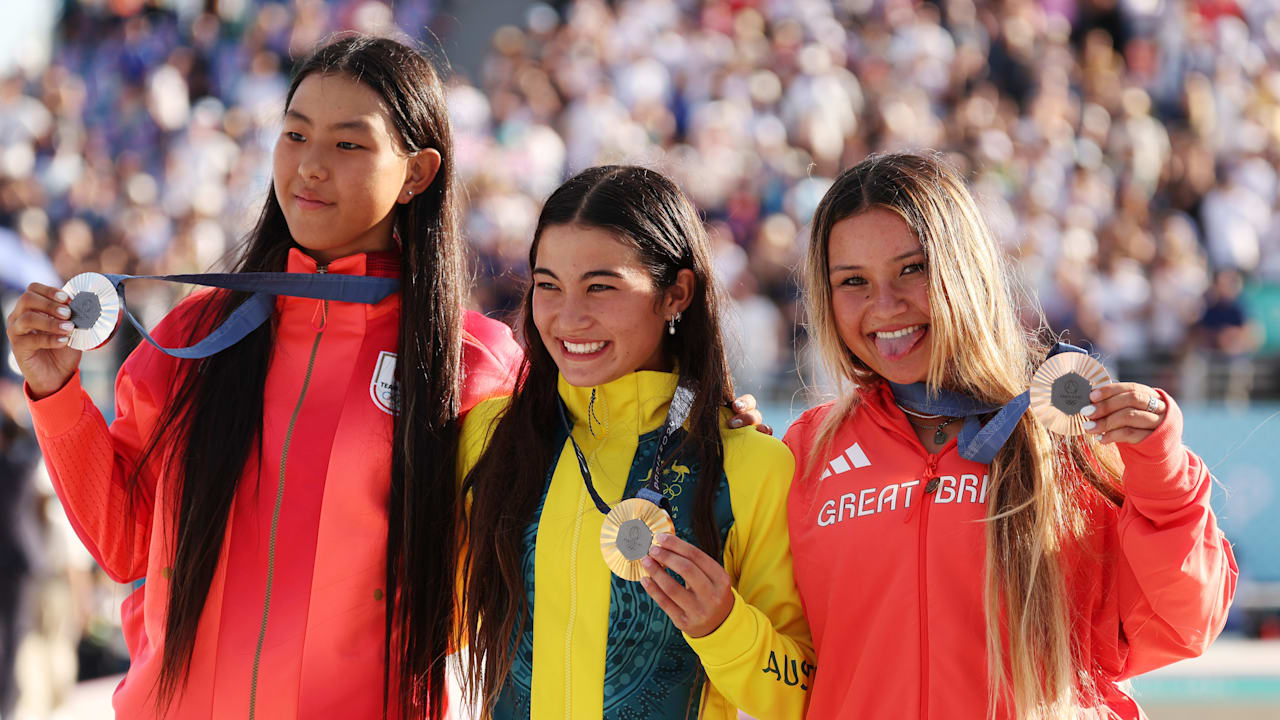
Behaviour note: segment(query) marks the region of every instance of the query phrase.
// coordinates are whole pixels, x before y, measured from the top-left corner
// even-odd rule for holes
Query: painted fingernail
[[[69,337],[63,336],[57,338],[57,342],[63,344],[67,343],[69,341]]]
[[[1092,416],[1096,411],[1096,407],[1093,405],[1089,405],[1082,407],[1079,413],[1087,417]]]
[[[65,306],[61,306],[56,309],[56,314],[62,317],[67,318],[71,317],[71,309]]]
[[[733,403],[733,408],[738,411],[744,410],[746,403],[742,400],[738,400]]]
[[[1093,430],[1096,426],[1096,422],[1090,420],[1083,423],[1083,428],[1086,430]]]
[[[65,292],[59,291],[55,294],[55,298],[59,301],[63,301],[64,302],[69,299],[69,295]]]
[[[1095,401],[1099,401],[1102,397],[1102,393],[1098,390],[1093,390],[1090,394],[1090,400]]]
[[[730,421],[730,426],[733,428],[740,428],[743,424],[743,420],[735,418]]]
[[[61,330],[68,331],[72,330],[74,328],[74,324],[70,322],[63,322],[58,325]]]

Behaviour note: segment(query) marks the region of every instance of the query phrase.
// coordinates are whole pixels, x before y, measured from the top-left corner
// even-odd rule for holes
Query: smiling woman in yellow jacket
[[[736,718],[738,709],[761,718],[801,717],[813,675],[812,645],[794,585],[784,505],[795,462],[784,445],[751,429],[724,430],[732,389],[721,342],[705,235],[689,202],[664,176],[638,167],[601,167],[585,171],[554,192],[544,208],[530,253],[532,283],[523,303],[527,357],[515,397],[478,404],[464,423],[460,463],[472,499],[463,582],[464,625],[472,668],[466,684],[489,718]],[[645,553],[650,531],[635,520],[621,527],[642,537],[639,548],[620,542],[605,552],[641,580],[612,575],[602,553],[601,531],[611,507],[628,500],[653,517],[660,499],[673,525],[651,522],[653,546]],[[686,423],[672,396],[693,398]]]

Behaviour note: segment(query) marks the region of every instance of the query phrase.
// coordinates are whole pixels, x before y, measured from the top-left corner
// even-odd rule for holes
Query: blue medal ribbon
[[[935,395],[929,392],[926,383],[900,384],[890,382],[890,386],[896,401],[905,407],[916,412],[949,417],[964,417],[965,421],[957,437],[957,446],[961,457],[984,464],[990,464],[1011,434],[1030,404],[1030,391],[1025,391],[1002,406],[991,406],[983,404],[966,395],[941,388]],[[1048,353],[1047,358],[1063,352],[1087,353],[1084,349],[1059,341]],[[984,424],[980,421],[979,416],[992,413],[996,414]]]
[[[376,304],[398,290],[399,280],[394,278],[281,272],[248,272],[244,273],[158,275],[138,276],[115,274],[103,274],[114,286],[119,297],[121,308],[146,341],[167,355],[185,359],[205,358],[234,345],[269,319],[274,309],[277,295],[368,304]],[[194,345],[182,348],[167,348],[160,345],[128,309],[125,300],[125,280],[148,279],[191,284],[252,293],[250,297],[233,311],[223,323]]]

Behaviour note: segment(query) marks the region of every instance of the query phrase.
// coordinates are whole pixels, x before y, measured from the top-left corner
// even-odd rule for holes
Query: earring
[[[409,198],[411,199],[414,193],[414,191],[410,189],[406,191]]]
[[[668,331],[669,335],[674,335],[676,331],[676,324],[681,318],[681,314],[682,313],[678,312],[673,315],[669,317],[668,324]]]

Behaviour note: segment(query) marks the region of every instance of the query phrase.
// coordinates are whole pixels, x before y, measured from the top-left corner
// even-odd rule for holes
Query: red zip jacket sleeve
[[[145,576],[159,463],[155,454],[138,475],[139,490],[130,508],[127,484],[159,417],[170,382],[178,373],[178,362],[144,342],[131,353],[118,374],[115,385],[116,417],[110,427],[81,385],[78,370],[63,388],[39,401],[28,398],[35,429],[53,485],[77,535],[104,571],[116,582],[129,582]],[[208,293],[198,293],[169,314],[152,333],[158,342],[167,346],[181,342],[186,332],[181,329],[195,305],[194,299]]]
[[[155,455],[139,475],[139,489],[132,508],[128,506],[127,483],[162,411],[170,380],[178,373],[178,361],[143,342],[133,351],[118,374],[115,385],[116,417],[110,426],[81,386],[78,370],[62,389],[38,401],[28,397],[37,436],[55,489],[79,538],[108,576],[118,582],[129,582],[145,576],[159,463]],[[522,354],[507,325],[473,312],[465,312],[463,322],[463,413],[484,398],[510,394]],[[168,346],[180,343],[186,335],[185,325],[196,299],[207,293],[197,293],[167,316],[152,334],[159,343]],[[124,522],[131,510],[133,522]]]
[[[1162,423],[1142,443],[1117,445],[1126,469],[1122,476],[1125,498],[1114,527],[1119,550],[1113,569],[1113,600],[1120,626],[1115,628],[1105,615],[1095,617],[1095,640],[1105,647],[1113,638],[1115,651],[1109,666],[1119,680],[1201,654],[1223,629],[1239,573],[1231,548],[1218,526],[1209,502],[1213,480],[1203,460],[1182,445],[1183,419],[1179,407],[1165,392],[1159,391],[1168,411]]]

